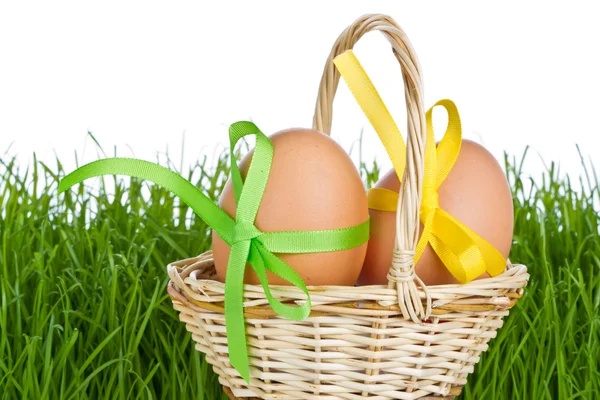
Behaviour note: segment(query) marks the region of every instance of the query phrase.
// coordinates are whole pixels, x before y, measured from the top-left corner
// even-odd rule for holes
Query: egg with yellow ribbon
[[[440,186],[434,199],[424,201],[435,201],[437,196],[439,204],[429,205],[444,210],[483,239],[500,253],[504,262],[508,256],[512,242],[513,230],[513,206],[511,192],[503,171],[493,155],[482,146],[470,140],[461,140],[460,150],[452,168]],[[397,200],[400,183],[395,170],[391,170],[376,183],[375,189],[369,193],[371,226],[371,233],[364,265],[358,282],[362,285],[386,283],[388,270],[391,264],[396,225],[395,207],[391,207]],[[458,279],[451,273],[429,243],[415,266],[417,275],[428,285],[459,283]],[[487,271],[475,278],[490,277]],[[385,197],[389,198],[387,208],[382,203],[386,202]],[[424,227],[422,223],[421,233]]]
[[[415,272],[426,285],[433,285],[456,283],[466,283],[477,278],[500,275],[505,269],[507,257],[510,250],[514,225],[512,195],[504,173],[492,154],[476,143],[462,139],[461,123],[458,110],[451,100],[441,100],[433,106],[442,106],[448,112],[448,127],[442,140],[436,147],[432,120],[433,108],[426,113],[426,138],[421,206],[420,210],[421,232],[414,256]],[[404,174],[406,159],[406,148],[400,132],[391,115],[353,52],[349,50],[334,59],[335,65],[380,138],[395,168],[384,176],[368,194],[370,220],[370,237],[364,266],[358,281],[360,285],[387,283],[395,246],[396,216],[400,179]]]

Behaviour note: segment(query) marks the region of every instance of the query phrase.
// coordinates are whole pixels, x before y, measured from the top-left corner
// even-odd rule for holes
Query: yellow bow
[[[452,168],[459,154],[462,139],[459,113],[454,103],[449,100],[440,100],[426,114],[427,138],[425,153],[423,195],[420,213],[420,219],[424,226],[423,233],[417,245],[415,259],[415,265],[429,243],[447,268],[458,281],[466,283],[487,272],[492,276],[497,276],[504,271],[506,264],[505,259],[494,247],[439,206],[438,190]],[[392,117],[352,50],[348,50],[334,59],[334,63],[380,138],[391,160],[399,179],[403,177],[406,157],[406,147],[399,130]],[[369,208],[377,210],[395,212],[398,201],[398,193],[384,188],[373,188],[368,191]],[[448,114],[448,125],[445,135],[436,149],[432,123],[432,111],[435,106],[443,106]]]

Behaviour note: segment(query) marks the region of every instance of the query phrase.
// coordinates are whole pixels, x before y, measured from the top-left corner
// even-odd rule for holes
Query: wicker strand
[[[415,323],[420,323],[423,319],[427,319],[431,313],[432,305],[431,296],[427,287],[415,273],[414,258],[415,251],[401,250],[393,250],[392,267],[389,271],[387,277],[389,283],[388,287],[397,289],[397,301],[404,316],[407,320],[409,316]],[[426,307],[424,308],[420,293],[424,294]],[[388,306],[392,304],[389,302],[380,302],[381,305]],[[421,292],[417,289],[420,288]]]

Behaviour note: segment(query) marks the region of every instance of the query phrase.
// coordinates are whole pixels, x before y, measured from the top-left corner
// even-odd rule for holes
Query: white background
[[[290,127],[311,125],[316,93],[324,62],[337,35],[361,14],[379,12],[393,16],[409,35],[423,68],[427,106],[442,98],[453,98],[461,111],[464,137],[482,142],[500,161],[504,151],[520,156],[527,144],[532,147],[527,170],[537,176],[542,167],[538,153],[547,161],[560,161],[562,170],[575,175],[581,171],[575,144],[581,145],[584,155],[600,164],[598,113],[600,109],[600,13],[595,3],[487,2],[310,1],[294,2],[123,2],[3,2],[0,6],[0,154],[16,155],[22,165],[31,162],[33,151],[43,160],[52,161],[56,153],[68,170],[75,165],[74,151],[78,151],[80,162],[97,159],[97,152],[86,134],[89,129],[111,156],[116,145],[119,155],[153,160],[168,147],[172,159],[180,165],[182,141],[185,133],[184,166],[227,142],[227,125],[239,119],[253,119],[266,134]],[[386,41],[376,32],[360,41],[355,50],[401,128],[405,133],[402,84],[399,69]],[[335,104],[333,136],[348,150],[365,127],[366,160],[376,157],[385,166],[390,166],[381,145],[343,82]]]

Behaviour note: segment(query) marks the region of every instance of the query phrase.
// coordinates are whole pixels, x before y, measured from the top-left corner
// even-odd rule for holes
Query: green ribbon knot
[[[262,235],[262,232],[257,229],[252,223],[244,221],[237,221],[234,227],[232,238],[232,245],[235,245],[237,243],[254,239]]]
[[[302,320],[309,316],[311,308],[310,296],[306,285],[297,273],[273,253],[303,253],[336,251],[356,247],[365,243],[369,237],[369,220],[356,226],[330,230],[306,231],[261,232],[254,224],[271,168],[273,155],[273,144],[252,122],[242,121],[231,125],[229,129],[231,160],[231,175],[237,208],[235,220],[216,205],[196,187],[175,172],[156,164],[140,160],[123,158],[113,158],[96,161],[82,166],[66,176],[59,183],[59,194],[89,178],[105,175],[124,175],[148,180],[164,187],[176,195],[213,229],[231,247],[225,282],[225,313],[229,355],[231,364],[248,383],[250,375],[243,306],[244,277],[246,264],[250,264],[260,281],[270,306],[280,316],[294,320]],[[306,294],[307,300],[301,305],[292,305],[283,303],[272,295],[267,279],[266,271],[270,271],[296,287]],[[235,160],[234,149],[238,141],[248,135],[256,135],[256,146],[244,183]]]

